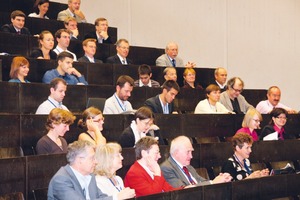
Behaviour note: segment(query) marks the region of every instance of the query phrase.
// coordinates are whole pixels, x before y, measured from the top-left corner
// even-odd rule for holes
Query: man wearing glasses
[[[222,93],[221,94],[220,99],[220,103],[222,103],[228,110],[236,113],[237,114],[241,114],[246,113],[249,108],[254,106],[249,104],[246,100],[243,95],[239,94],[242,92],[244,86],[244,82],[238,77],[234,77],[227,81],[227,90]]]
[[[133,64],[133,61],[127,58],[127,57],[129,53],[129,48],[130,48],[128,40],[124,39],[119,39],[116,43],[116,48],[117,54],[113,56],[107,58],[106,62],[112,64],[119,64],[126,65]]]

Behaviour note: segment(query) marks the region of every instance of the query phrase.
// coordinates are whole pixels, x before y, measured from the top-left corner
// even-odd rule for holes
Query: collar
[[[128,59],[124,58],[118,54],[117,55],[119,58],[122,64],[123,64],[122,61],[123,60],[125,60],[125,63],[128,64],[127,61],[127,60]]]
[[[135,139],[135,143],[140,139],[146,136],[146,133],[143,132],[139,133],[137,127],[137,125],[135,120],[132,121],[130,126],[134,134]]]
[[[75,17],[77,15],[74,13],[68,8],[67,10],[72,17]]]
[[[221,84],[216,80],[215,81],[220,88],[223,89],[225,88],[226,84],[225,82],[223,85]]]
[[[180,168],[181,170],[184,166],[179,163],[174,157],[170,156],[170,157]]]
[[[63,102],[59,102],[52,98],[53,97],[48,96],[48,100],[53,103],[56,107],[60,107],[58,106],[63,104],[61,103]]]
[[[96,63],[95,62],[94,56],[93,58],[91,58],[85,54],[85,57],[89,59],[88,60],[92,63]]]
[[[152,179],[154,179],[154,173],[146,166],[139,161],[137,161],[140,166],[147,172]]]
[[[139,78],[139,87],[145,86],[142,82]],[[150,78],[149,81],[149,82],[146,86],[151,87],[152,87],[151,80]]]

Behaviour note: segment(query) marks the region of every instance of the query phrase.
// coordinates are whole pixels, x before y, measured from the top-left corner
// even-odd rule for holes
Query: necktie
[[[20,35],[21,33],[20,29],[18,32],[17,30],[17,34]]]
[[[172,59],[172,66],[175,67],[176,67],[176,63],[175,59]]]
[[[123,65],[126,64],[125,60],[123,58],[122,63]]]
[[[193,185],[196,184],[193,179],[192,179],[188,170],[186,166],[184,166],[183,169],[184,172],[188,178],[189,182]]]

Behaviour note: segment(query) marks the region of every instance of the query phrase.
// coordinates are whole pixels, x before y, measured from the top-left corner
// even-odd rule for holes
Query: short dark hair
[[[57,30],[55,34],[55,38],[60,38],[62,33],[65,32],[69,34],[70,35],[71,35],[71,31],[67,29],[63,29],[65,28]]]
[[[73,124],[73,123],[76,118],[70,111],[59,108],[55,108],[53,109],[52,109],[48,116],[47,120],[46,125],[45,124],[47,130],[49,131],[49,130],[54,128],[53,125],[54,124],[58,125],[63,123],[64,124],[70,125]]]
[[[132,86],[134,85],[134,81],[130,76],[126,75],[122,75],[117,79],[116,86],[120,86],[118,87],[123,88],[126,82],[127,82],[131,85],[129,86]]]
[[[233,136],[232,141],[232,145],[234,152],[237,145],[238,146],[240,147],[238,148],[242,148],[245,142],[246,143],[251,145],[253,143],[253,139],[252,138],[249,134],[245,133],[241,133],[243,132],[239,133],[238,133]]]
[[[100,21],[107,21],[107,19],[102,17],[101,18],[97,18],[94,23],[95,26],[98,26]]]
[[[138,70],[138,74],[141,75],[150,75],[152,72],[151,67],[149,65],[143,64],[139,66]]]
[[[209,84],[211,85],[207,86],[205,90],[206,94],[207,95],[208,95],[213,91],[221,91],[219,86],[214,84]]]
[[[64,51],[60,53],[57,55],[57,63],[58,61],[62,61],[67,57],[73,59],[74,59],[74,57],[71,53]]]
[[[282,114],[283,114],[287,115],[285,116],[288,117],[288,113],[285,109],[281,108],[274,108],[270,113],[271,119],[269,123],[269,124],[274,125],[274,121],[272,120],[273,116],[275,118]]]
[[[142,150],[145,150],[146,151],[150,150],[151,146],[154,145],[158,145],[158,141],[153,137],[147,136],[142,138],[136,143],[135,147],[135,151],[136,157],[137,160],[142,158],[142,152],[141,154]]]
[[[60,83],[65,84],[63,85],[67,85],[66,81],[64,79],[60,78],[55,78],[51,80],[50,84],[50,88],[53,88],[55,91],[57,89],[57,85]]]
[[[25,13],[19,10],[16,10],[12,12],[10,16],[12,18],[10,19],[15,19],[17,16],[22,17],[24,17],[25,19],[26,15],[24,14]]]
[[[180,92],[180,88],[176,81],[172,80],[168,80],[164,82],[162,86],[162,89],[167,89],[165,90],[170,91],[172,88],[179,92]]]
[[[153,119],[154,117],[152,110],[145,106],[140,107],[137,111],[136,111],[134,115],[136,120],[138,117],[140,120],[149,119]]]

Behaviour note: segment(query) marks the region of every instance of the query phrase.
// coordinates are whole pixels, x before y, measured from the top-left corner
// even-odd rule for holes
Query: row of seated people
[[[176,183],[183,187],[191,184],[185,174],[178,176],[182,171],[170,171],[166,164],[173,157],[181,163],[182,161],[179,155],[187,150],[186,146],[191,149],[187,155],[189,158],[183,166],[187,166],[192,177],[196,177],[196,181],[201,185],[209,184],[202,179],[199,181],[198,176],[194,170],[200,167],[208,169],[220,164],[225,163],[228,158],[233,155],[231,143],[216,143],[193,145],[191,148],[189,140],[180,138],[180,143],[174,141],[171,145],[170,154],[168,146],[157,146],[157,142],[147,136],[138,143],[136,148],[147,140],[151,145],[141,147],[140,151],[147,151],[142,153],[142,157],[137,157],[137,164],[133,155],[135,150],[134,148],[124,148],[120,154],[121,148],[115,143],[109,143],[106,145],[98,147],[96,153],[96,162],[102,164],[109,163],[109,166],[97,166],[96,169],[101,171],[96,177],[97,182],[100,186],[101,191],[110,195],[118,192],[107,178],[111,178],[119,183],[113,182],[120,188],[124,189],[121,178],[125,178],[125,185],[136,189],[135,193],[138,196],[161,192],[163,190],[154,189],[151,191],[145,189],[141,190],[141,186],[146,188],[152,179],[145,177],[145,173],[141,171],[139,175],[135,174],[136,178],[144,178],[144,180],[136,181],[134,186],[130,181],[133,177],[129,175],[125,176],[128,172],[133,173],[130,169],[133,163],[136,167],[141,159],[146,156],[155,155],[149,162],[160,163],[162,167],[162,175],[155,174],[155,179],[160,179],[163,175],[171,185],[174,184],[169,177],[171,172],[177,174],[175,178],[182,181]],[[0,166],[6,169],[6,173],[1,173],[2,186],[0,189],[0,195],[6,193],[16,191],[20,191],[28,195],[28,199],[33,199],[33,195],[32,191],[42,188],[47,188],[51,178],[60,167],[66,164],[65,154],[54,154],[52,155],[28,156],[24,158],[0,159]],[[282,175],[280,176],[266,177],[262,179],[255,179],[233,182],[228,185],[230,189],[236,185],[242,184],[249,190],[249,183],[256,189],[251,190],[251,196],[257,197],[266,195],[274,197],[282,197],[286,196],[299,195],[299,191],[297,185],[299,185],[299,175]],[[295,140],[290,141],[254,142],[252,149],[253,151],[247,162],[258,163],[264,163],[291,160],[297,160],[299,153],[299,141]],[[272,194],[263,190],[263,193],[259,192],[258,185],[266,190],[265,183],[268,188],[277,188]],[[200,174],[207,179],[211,179],[217,181],[218,174],[211,177]],[[234,190],[234,195],[242,196],[246,195]],[[261,169],[253,166],[253,170],[262,169],[269,165],[263,165]],[[58,187],[61,185],[56,185],[50,184],[50,189]],[[210,187],[221,187],[225,184],[218,185],[214,185]],[[210,197],[214,196],[211,190],[207,189],[210,193]],[[117,170],[119,176],[112,175]],[[187,188],[190,197],[194,197]],[[284,187],[288,182],[291,187]],[[241,148],[236,146],[236,149],[242,149],[243,145]],[[193,157],[191,160],[191,152],[193,152]],[[281,184],[276,184],[278,179]],[[240,155],[236,151],[234,155]],[[55,183],[55,178],[51,181]],[[79,196],[84,193],[79,192]],[[143,186],[139,183],[146,184]],[[275,147],[278,151],[274,151]],[[161,187],[160,183],[157,187]],[[197,188],[198,192],[201,188]],[[85,161],[88,162],[88,157]],[[70,189],[67,186],[66,190]]]
[[[257,119],[257,112],[252,111],[244,115],[201,115],[185,114],[175,115],[155,114],[155,120],[151,111],[146,107],[142,107],[136,111],[135,115],[104,115],[105,119],[105,124],[102,112],[98,108],[90,107],[84,111],[82,115],[75,115],[76,119],[69,129],[62,132],[56,131],[66,137],[65,148],[67,143],[71,143],[79,138],[87,138],[96,141],[96,143],[103,143],[103,141],[119,141],[123,147],[133,147],[140,136],[147,134],[159,138],[160,144],[169,144],[170,140],[183,133],[192,139],[194,143],[213,142],[227,141],[237,132],[245,132],[252,136],[253,140],[257,142],[259,135],[261,140],[266,136],[275,132],[276,127],[281,127],[282,131],[278,131],[275,137],[268,139],[271,140],[280,139],[278,140],[291,139],[299,137],[299,115],[289,115],[289,119],[283,119],[268,115],[264,115],[260,124],[260,118]],[[31,155],[36,153],[35,148],[39,139],[46,135],[47,133],[44,127],[47,120],[46,115],[29,115],[7,114],[2,114],[0,118],[1,127],[3,127],[3,131],[0,136],[1,140],[0,147],[15,147],[22,146],[25,155]],[[284,114],[284,112],[274,112],[274,114]],[[262,129],[256,129],[261,125]],[[89,120],[93,117],[94,121]],[[60,137],[56,134],[55,138]],[[281,111],[279,108],[275,111]],[[279,124],[284,121],[283,125]]]

